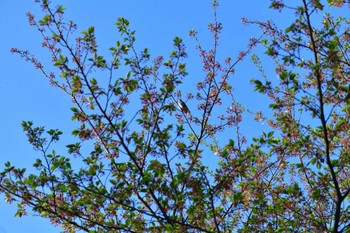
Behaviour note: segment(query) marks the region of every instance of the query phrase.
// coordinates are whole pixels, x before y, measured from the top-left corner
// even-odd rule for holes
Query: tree
[[[116,25],[122,37],[111,50],[110,62],[98,49],[93,26],[84,31],[81,36],[71,39],[78,27],[71,21],[64,21],[64,6],[53,7],[48,1],[44,0],[40,4],[46,15],[39,21],[29,12],[29,21],[43,36],[43,45],[51,53],[56,72],[48,72],[39,61],[26,51],[12,49],[40,69],[51,85],[59,88],[73,99],[73,118],[80,126],[72,132],[80,141],[67,145],[68,155],[60,155],[50,148],[59,140],[62,133],[56,129],[46,130],[29,121],[21,123],[30,143],[43,155],[33,164],[38,173],[27,175],[25,169],[16,168],[9,163],[1,174],[0,191],[6,194],[6,201],[19,203],[18,216],[25,214],[27,208],[61,226],[68,232],[84,231],[89,232],[349,232],[349,194],[350,190],[349,167],[349,58],[349,20],[343,17],[335,18],[328,14],[323,15],[322,24],[317,24],[316,16],[328,9],[321,1],[299,1],[300,5],[290,6],[280,1],[271,1],[271,7],[281,12],[294,11],[296,19],[285,29],[281,29],[270,21],[260,22],[245,20],[245,23],[257,25],[262,29],[262,37],[251,40],[247,50],[239,54],[237,59],[228,58],[223,62],[217,61],[218,43],[222,25],[215,17],[209,27],[214,39],[213,47],[207,50],[203,48],[194,29],[189,34],[198,42],[197,46],[206,76],[197,83],[196,92],[185,95],[179,89],[187,74],[185,60],[187,56],[185,45],[179,37],[174,39],[174,50],[167,59],[162,56],[152,58],[146,48],[139,53],[135,45],[135,31],[130,29],[128,20],[120,17]],[[235,65],[259,44],[265,46],[267,56],[254,54],[251,58],[261,72],[261,79],[251,80],[256,90],[270,98],[270,106],[256,113],[256,120],[270,125],[272,129],[248,141],[241,130],[243,114],[251,112],[234,99],[229,77],[234,74]],[[273,58],[277,79],[266,74],[262,58]],[[179,98],[192,109],[190,113],[177,108]],[[328,1],[329,6],[342,7],[347,2],[339,0]],[[116,79],[116,71],[128,68],[126,77]],[[82,165],[76,170],[70,160],[78,161]],[[205,165],[209,155],[211,163],[216,165]],[[213,1],[214,13],[219,3]],[[228,141],[220,141],[220,134]],[[140,100],[136,105],[130,100]]]

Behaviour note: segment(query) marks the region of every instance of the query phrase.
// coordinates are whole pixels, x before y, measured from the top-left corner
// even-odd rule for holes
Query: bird
[[[183,113],[191,115],[191,113],[189,109],[185,103],[186,102],[183,102],[179,97],[178,102],[178,106]]]

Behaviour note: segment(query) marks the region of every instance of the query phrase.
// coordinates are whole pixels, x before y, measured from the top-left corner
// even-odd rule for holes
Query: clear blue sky
[[[42,15],[39,5],[32,0],[2,0],[0,11],[0,27],[2,31],[0,39],[0,91],[2,133],[0,135],[1,148],[0,157],[0,169],[7,160],[20,167],[30,168],[38,155],[27,142],[20,126],[21,120],[32,120],[38,125],[43,125],[49,128],[59,128],[64,132],[62,146],[69,143],[72,127],[70,107],[71,103],[69,98],[60,91],[50,86],[45,78],[29,64],[9,52],[11,47],[27,49],[45,62],[51,59],[41,47],[41,38],[34,28],[29,27],[25,14],[28,10],[38,16]],[[179,0],[175,1],[153,0],[107,0],[101,1],[83,0],[67,1],[52,0],[58,4],[62,3],[67,9],[66,19],[71,19],[78,24],[78,31],[82,31],[91,25],[95,26],[101,51],[112,46],[118,38],[118,33],[114,24],[119,16],[128,18],[136,32],[139,49],[148,47],[152,55],[167,55],[172,49],[172,39],[176,36],[184,38],[190,56],[188,60],[198,65],[198,53],[194,50],[195,42],[188,37],[188,31],[193,28],[199,32],[199,37],[207,47],[212,40],[207,30],[207,25],[212,19],[213,13],[210,0]],[[259,31],[252,27],[248,28],[241,24],[241,16],[261,20],[277,16],[274,12],[268,9],[268,1],[260,1],[222,0],[218,13],[219,20],[223,22],[224,29],[220,43],[223,56],[231,56],[235,58],[239,50],[245,50],[249,37],[259,35]],[[20,218],[14,218],[15,206],[4,204],[3,196],[0,196],[0,233],[37,232],[60,232],[60,228],[50,225],[49,220],[28,216]],[[249,60],[238,66],[234,79],[236,83],[237,99],[242,100],[257,111],[259,103],[256,99],[262,97],[248,91],[250,78],[259,76],[257,71]],[[200,66],[189,66],[190,77],[194,78],[202,71]],[[252,126],[246,125],[247,130],[252,130]],[[189,90],[193,87],[185,87]]]

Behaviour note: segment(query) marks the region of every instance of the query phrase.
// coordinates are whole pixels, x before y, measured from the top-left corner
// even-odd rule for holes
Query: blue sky
[[[62,143],[58,145],[62,147],[73,139],[70,135],[73,125],[71,121],[70,100],[64,93],[50,86],[46,79],[42,77],[39,71],[34,69],[31,64],[25,62],[17,56],[10,53],[10,47],[29,50],[41,60],[46,61],[50,60],[50,56],[41,47],[41,38],[34,28],[29,27],[25,14],[29,11],[40,17],[42,13],[38,4],[31,0],[2,0],[0,11],[0,26],[2,33],[0,40],[1,75],[0,82],[0,93],[2,132],[0,136],[1,145],[0,160],[0,169],[8,159],[16,166],[30,168],[38,155],[27,142],[20,126],[22,120],[32,120],[38,125],[43,125],[49,128],[60,128],[64,133]],[[95,25],[100,51],[105,50],[114,45],[119,36],[114,24],[119,16],[130,19],[131,27],[136,30],[137,44],[140,50],[147,46],[153,56],[166,55],[172,50],[172,39],[176,36],[182,37],[187,45],[190,64],[189,69],[190,77],[196,78],[201,72],[198,54],[194,49],[195,43],[188,35],[188,31],[193,28],[198,31],[198,35],[205,46],[209,47],[212,39],[207,29],[207,24],[214,18],[210,0],[180,0],[174,1],[152,0],[131,0],[127,1],[115,0],[96,1],[88,0],[63,1],[53,0],[54,3],[63,4],[67,9],[66,19],[71,19],[78,24],[78,31],[82,31],[91,25]],[[235,58],[240,50],[245,50],[250,37],[259,35],[257,28],[242,26],[241,17],[263,20],[271,17],[275,18],[277,14],[267,8],[269,1],[254,0],[256,1],[222,0],[218,13],[219,21],[223,22],[224,29],[221,42],[221,57],[230,56]],[[60,228],[52,226],[48,220],[29,216],[14,218],[16,206],[4,204],[3,196],[0,196],[0,233],[35,232],[60,232]],[[258,72],[248,59],[238,66],[234,79],[237,100],[241,100],[255,110],[259,109],[259,105],[263,103],[261,96],[248,90],[250,78],[258,76]],[[246,124],[246,130],[253,130],[254,126]],[[193,87],[183,86],[185,91],[189,91]]]

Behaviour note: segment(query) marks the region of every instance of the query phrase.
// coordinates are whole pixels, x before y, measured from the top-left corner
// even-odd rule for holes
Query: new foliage
[[[279,28],[271,21],[259,22],[244,20],[246,24],[260,25],[262,36],[249,42],[247,50],[240,53],[237,59],[228,58],[223,62],[218,60],[218,42],[222,27],[215,17],[209,28],[215,41],[211,49],[203,48],[194,30],[189,33],[197,42],[197,48],[202,59],[202,70],[206,75],[198,81],[195,92],[188,94],[180,92],[181,86],[187,82],[186,60],[187,54],[185,46],[180,38],[173,39],[174,49],[169,56],[152,57],[146,48],[140,52],[135,46],[135,31],[131,30],[127,19],[119,18],[116,26],[121,36],[107,57],[99,50],[93,26],[74,39],[77,27],[74,22],[64,20],[64,7],[53,7],[47,0],[40,3],[46,15],[38,21],[28,12],[29,23],[43,35],[43,45],[51,55],[54,71],[49,71],[27,51],[12,49],[41,70],[52,85],[69,95],[75,105],[72,109],[73,119],[80,126],[71,132],[79,139],[69,144],[65,155],[58,154],[51,148],[62,134],[59,130],[47,130],[34,126],[32,122],[23,122],[22,126],[35,150],[42,152],[34,165],[37,170],[36,174],[27,174],[25,169],[15,168],[8,162],[1,174],[0,191],[6,194],[6,201],[19,203],[17,215],[22,216],[28,208],[70,232],[211,232],[349,232],[349,197],[350,187],[349,124],[350,62],[348,57],[350,36],[348,19],[324,14],[321,22],[313,22],[314,16],[325,12],[329,6],[341,7],[347,3],[340,1],[313,1],[299,0],[289,6],[280,1],[271,1],[271,7],[281,12],[294,11],[296,19],[286,28]],[[270,104],[256,113],[256,120],[270,125],[272,132],[265,132],[248,142],[240,128],[246,108],[235,101],[229,78],[234,74],[234,67],[258,44],[266,47],[266,54],[253,54],[251,59],[261,72],[261,78],[252,80],[253,88],[270,99]],[[264,67],[264,60],[272,57],[276,67]],[[191,110],[179,109],[178,102],[181,98]],[[80,164],[78,169],[72,168],[71,159]],[[120,69],[127,70],[125,77],[120,77]],[[219,3],[213,1],[214,14]],[[271,70],[278,74],[270,78]],[[93,145],[92,151],[85,150]]]

